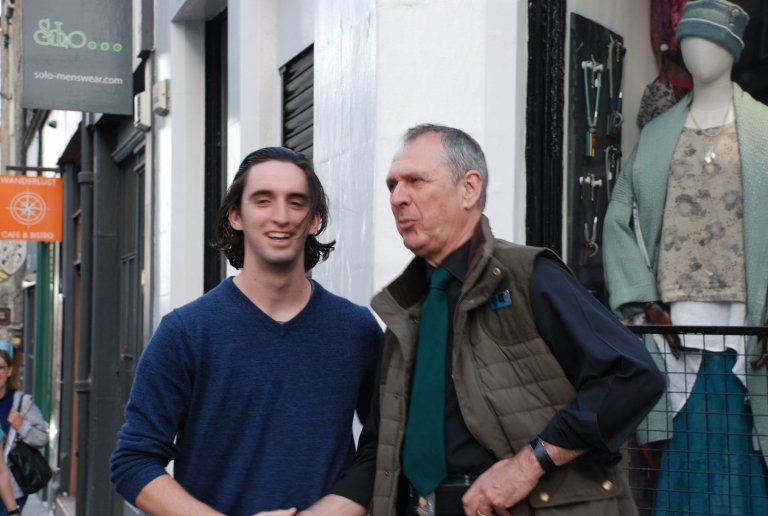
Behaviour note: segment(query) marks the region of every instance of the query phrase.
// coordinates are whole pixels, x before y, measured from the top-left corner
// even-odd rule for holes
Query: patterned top
[[[741,167],[735,123],[731,122],[720,129],[714,128],[705,131],[684,127],[672,158],[663,221],[659,261],[658,287],[663,301],[746,301]],[[714,159],[706,159],[712,150],[716,153]]]

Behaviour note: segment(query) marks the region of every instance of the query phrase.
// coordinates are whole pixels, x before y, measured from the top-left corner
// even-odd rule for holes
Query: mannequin
[[[696,113],[696,119],[703,129],[717,127],[725,123],[734,122],[734,116],[731,108],[733,91],[732,84],[730,77],[734,62],[734,56],[721,46],[709,40],[699,37],[687,37],[680,42],[681,50],[685,64],[693,80],[695,92],[688,111]],[[695,124],[690,115],[686,121],[686,127],[695,128]]]
[[[643,128],[636,147],[619,174],[605,218],[603,255],[611,309],[631,323],[731,326],[760,326],[765,322],[768,260],[768,211],[765,207],[768,136],[768,110],[730,81],[731,71],[743,48],[742,36],[748,17],[740,7],[724,0],[698,0],[687,2],[676,34],[683,57],[695,85],[692,93]],[[654,514],[768,514],[768,491],[764,474],[768,456],[768,380],[765,366],[751,363],[763,350],[755,337],[708,335],[661,336],[647,335],[644,342],[667,377],[667,394],[638,429],[639,444],[655,443],[661,451],[658,480],[655,492]]]

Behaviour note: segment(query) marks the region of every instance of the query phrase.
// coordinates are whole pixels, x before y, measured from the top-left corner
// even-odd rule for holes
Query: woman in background
[[[0,349],[0,428],[6,437],[4,458],[13,447],[17,436],[32,447],[40,448],[48,443],[48,425],[42,415],[40,410],[34,403],[31,396],[24,394],[19,388],[18,378],[13,367],[12,358],[8,352]],[[0,507],[0,516],[19,514],[28,497],[22,491],[11,474],[9,474],[13,496],[19,509],[19,513]],[[8,470],[4,459],[0,471],[0,495],[3,495],[3,469]],[[9,502],[3,497],[3,501],[7,507]]]

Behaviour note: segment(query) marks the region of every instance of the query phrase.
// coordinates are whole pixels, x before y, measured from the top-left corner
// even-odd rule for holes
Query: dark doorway
[[[527,189],[526,244],[547,247],[560,254],[562,250],[563,124],[565,62],[564,55],[566,28],[566,0],[528,1],[529,23],[527,106],[526,123],[526,165]]]
[[[208,291],[220,283],[226,273],[226,264],[220,252],[208,244],[212,239],[212,233],[215,220],[223,195],[226,190],[227,173],[226,169],[227,155],[227,9],[206,22],[205,49],[205,78],[205,188],[204,227],[204,292]]]

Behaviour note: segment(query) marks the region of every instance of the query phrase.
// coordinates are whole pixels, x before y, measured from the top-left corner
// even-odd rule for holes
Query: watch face
[[[26,241],[16,241],[6,240],[0,242],[0,281],[3,281],[18,271],[24,263],[27,252],[27,245]]]

